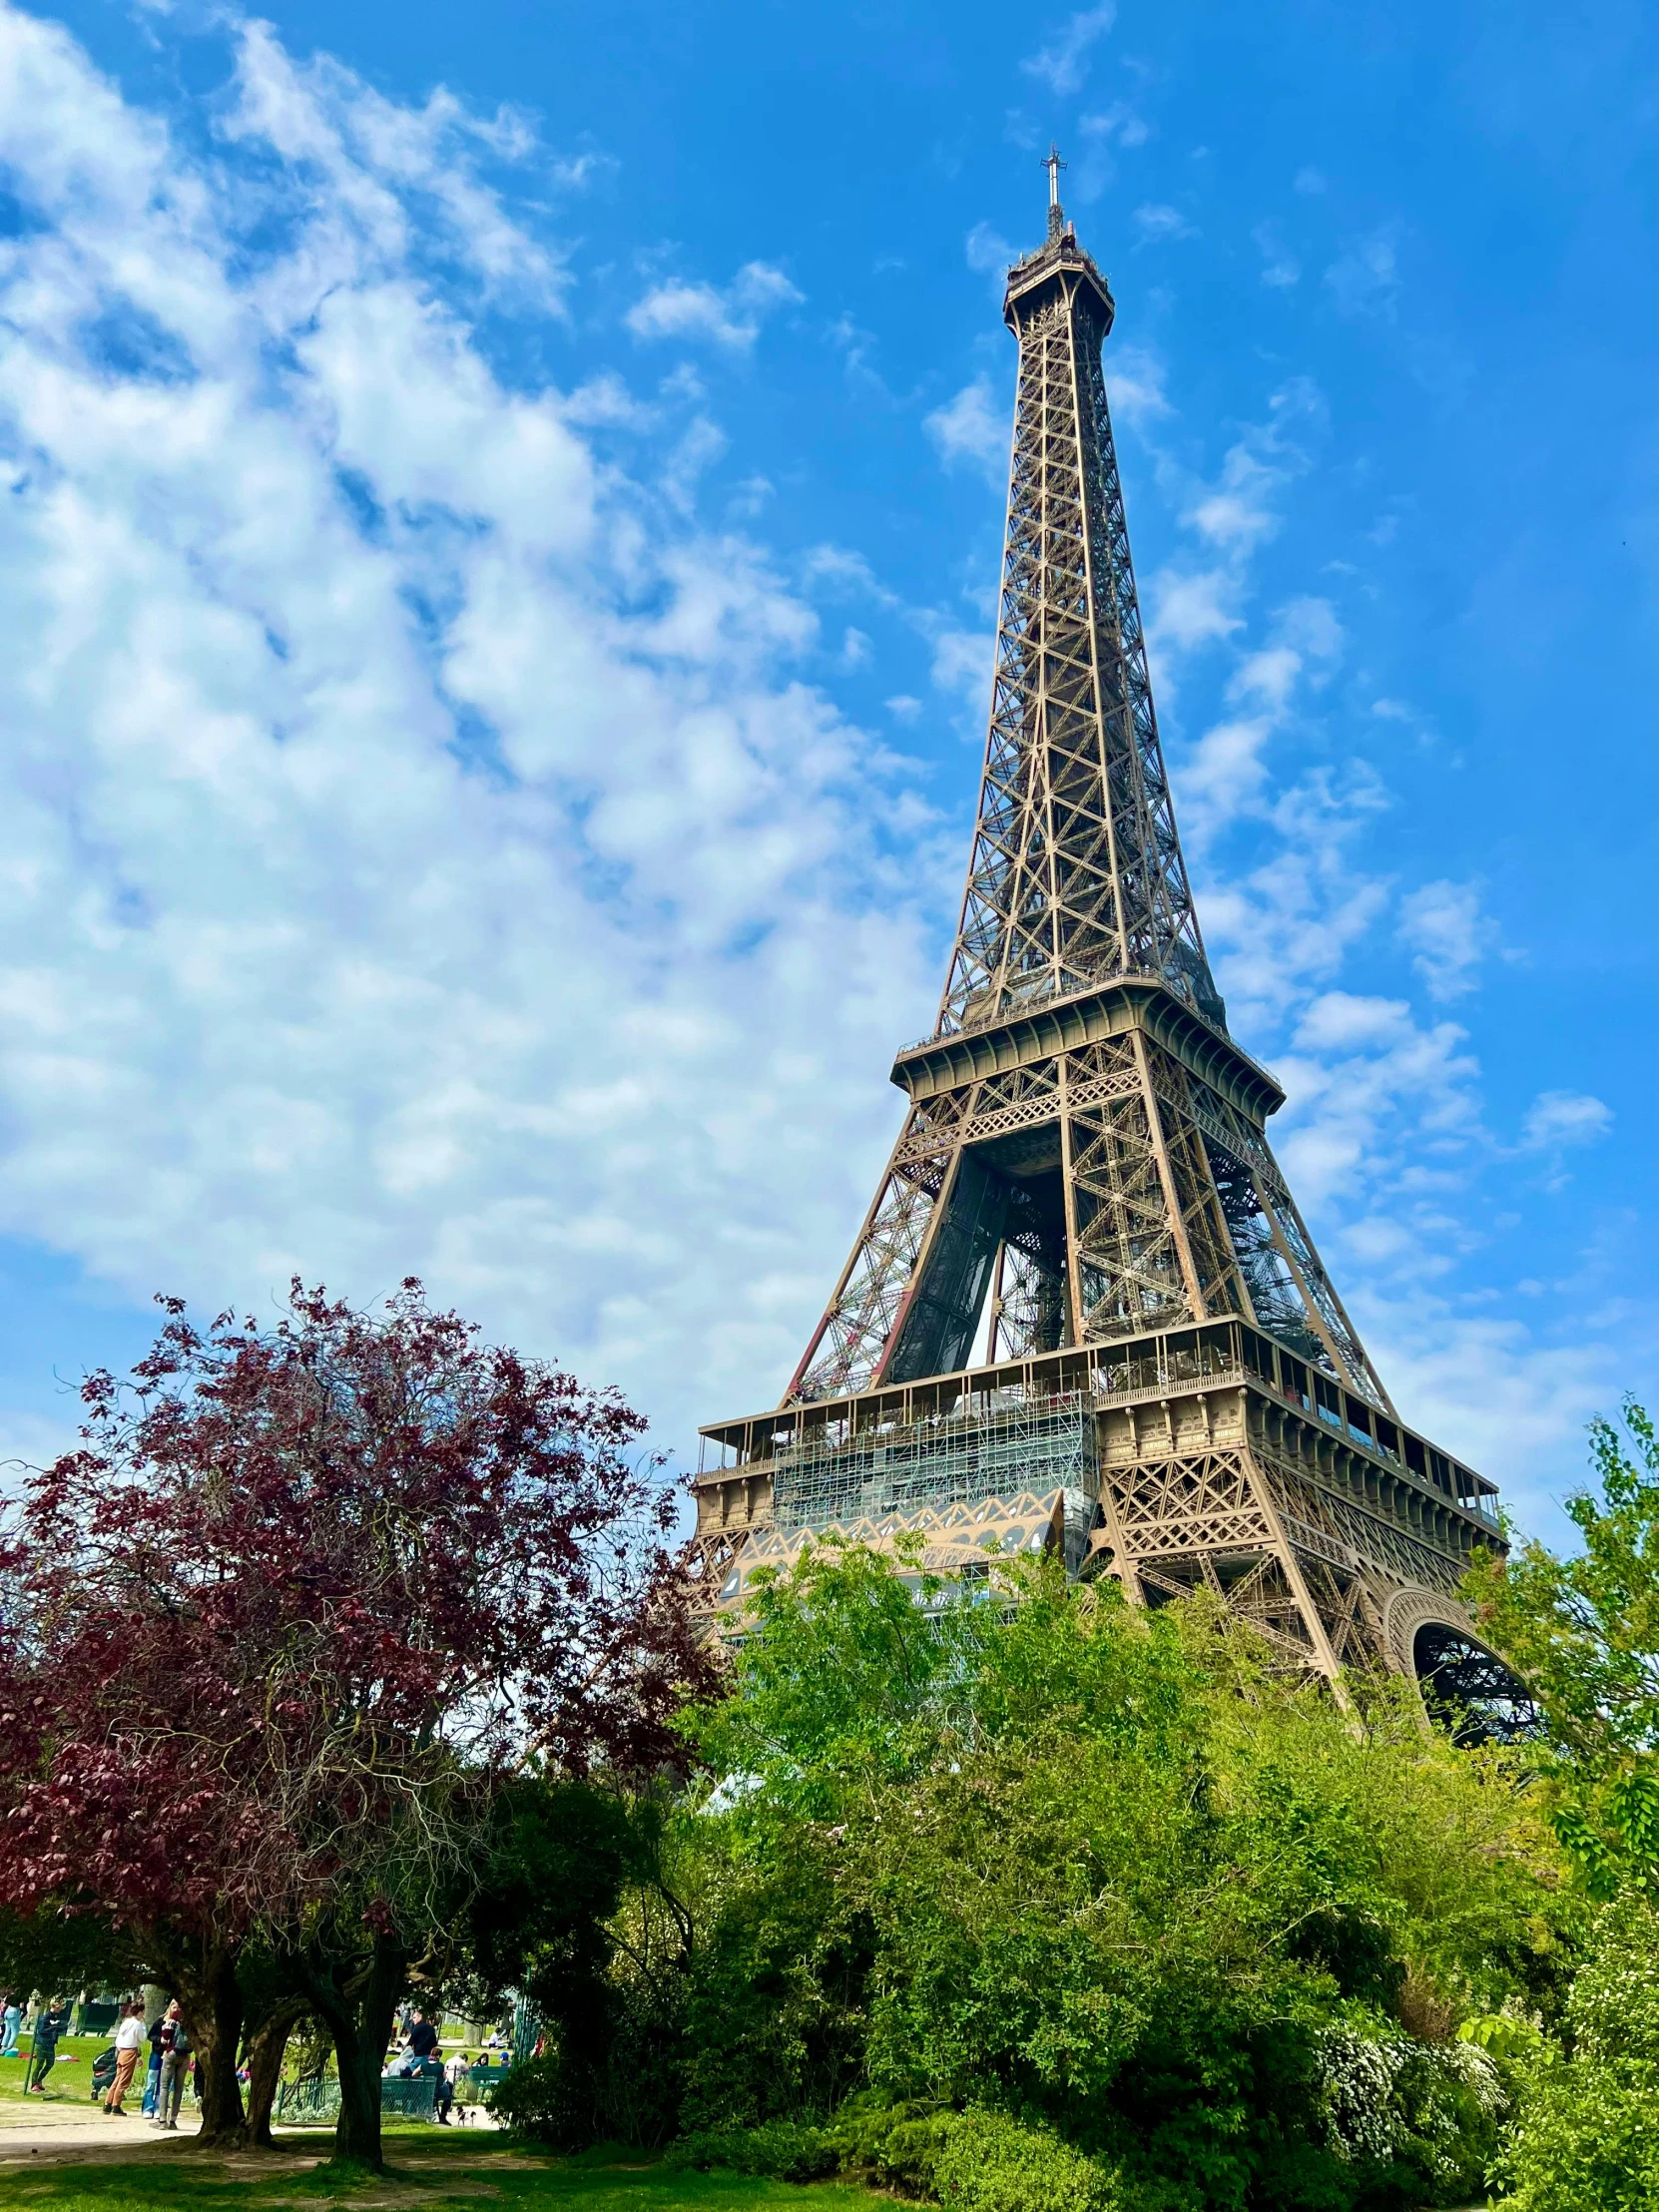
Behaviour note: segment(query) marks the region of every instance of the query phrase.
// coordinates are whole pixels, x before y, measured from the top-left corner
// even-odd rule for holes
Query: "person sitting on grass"
[[[44,2092],[44,2081],[56,2061],[58,2040],[66,2030],[70,2019],[70,2004],[58,1995],[47,2008],[37,2014],[34,2025],[29,2064],[26,2070],[25,2094],[35,2091]]]
[[[115,2034],[116,2071],[104,2101],[105,2116],[124,2116],[124,2098],[133,2078],[139,2055],[146,2042],[142,2001],[125,2006]]]

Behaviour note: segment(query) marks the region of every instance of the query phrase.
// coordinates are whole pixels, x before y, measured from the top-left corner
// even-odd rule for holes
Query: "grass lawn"
[[[59,2041],[57,2062],[46,2080],[45,2101],[90,2104],[92,2064],[96,2057],[110,2046],[113,2036],[109,2034],[65,2037]],[[0,2098],[8,2098],[20,2103],[29,2050],[24,2042],[17,2057],[0,2060]]]
[[[858,2188],[836,2182],[800,2186],[743,2177],[670,2172],[638,2165],[633,2154],[601,2151],[567,2161],[425,2128],[387,2132],[388,2173],[344,2187],[317,2168],[281,2156],[224,2163],[189,2153],[118,2159],[99,2156],[48,2165],[12,2165],[0,2172],[0,2194],[8,2209],[38,2208],[45,2212],[237,2212],[293,2206],[296,2212],[324,2212],[332,2205],[358,2212],[769,2212],[788,2205],[796,2212],[872,2212],[877,2200]]]

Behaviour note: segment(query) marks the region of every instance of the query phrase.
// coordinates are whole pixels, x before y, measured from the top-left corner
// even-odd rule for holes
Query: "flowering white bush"
[[[1373,2039],[1336,2029],[1321,2037],[1319,2064],[1319,2101],[1326,2123],[1330,2147],[1345,2160],[1366,2159],[1385,2164],[1393,2157],[1403,2123],[1393,2101],[1394,2086],[1409,2048],[1404,2038]]]
[[[1471,2180],[1478,2182],[1492,2144],[1491,2126],[1507,2104],[1497,2067],[1485,2052],[1466,2042],[1427,2043],[1396,2033],[1364,2034],[1340,2029],[1321,2037],[1317,2090],[1329,2147],[1348,2163],[1408,2164],[1438,2193],[1464,2194]]]

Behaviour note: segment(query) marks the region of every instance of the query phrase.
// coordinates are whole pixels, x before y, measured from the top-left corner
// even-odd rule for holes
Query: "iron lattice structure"
[[[983,1567],[988,1549],[1059,1545],[1073,1567],[1116,1574],[1137,1602],[1209,1586],[1309,1665],[1412,1664],[1416,1632],[1466,1633],[1452,1594],[1473,1543],[1498,1544],[1491,1486],[1403,1428],[1296,1209],[1265,1134],[1283,1092],[1231,1036],[1207,957],[1177,832],[1151,690],[1101,359],[1115,310],[1107,282],[1063,219],[1053,166],[1047,242],[1010,271],[1004,312],[1020,352],[988,743],[966,884],[935,1031],[898,1055],[891,1075],[910,1100],[901,1131],[839,1282],[777,1412],[704,1430],[717,1458],[701,1472],[695,1559],[725,1603],[740,1607],[748,1568],[830,1526],[880,1543],[909,1527],[938,1565]]]

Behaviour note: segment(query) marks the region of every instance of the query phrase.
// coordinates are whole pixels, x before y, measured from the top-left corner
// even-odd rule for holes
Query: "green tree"
[[[1626,1891],[1601,1911],[1569,1999],[1565,2048],[1547,2045],[1527,2070],[1517,2123],[1506,2140],[1500,2173],[1511,2185],[1500,2212],[1659,2212],[1659,2142],[1653,2119],[1659,2104],[1659,1913],[1647,1897]]]
[[[1536,1541],[1523,1542],[1505,1560],[1481,1552],[1464,1585],[1484,1630],[1521,1674],[1543,1708],[1552,1748],[1580,1770],[1611,1772],[1659,1748],[1659,1437],[1646,1410],[1632,1398],[1624,1403],[1624,1429],[1601,1417],[1590,1424],[1591,1455],[1597,1481],[1568,1495],[1564,1506],[1581,1539],[1582,1549],[1563,1558]]]
[[[1625,1402],[1623,1428],[1598,1417],[1589,1429],[1595,1482],[1568,1495],[1565,1508],[1583,1540],[1580,1551],[1562,1557],[1534,1540],[1522,1544],[1505,1560],[1479,1554],[1463,1588],[1483,1633],[1526,1681],[1542,1711],[1546,1736],[1536,1755],[1550,1782],[1557,1831],[1581,1864],[1591,1895],[1607,1899],[1622,1885],[1653,1886],[1659,1879],[1659,1436],[1647,1411],[1632,1398]]]
[[[1463,1590],[1485,1635],[1526,1681],[1542,1711],[1545,1733],[1534,1754],[1556,1832],[1576,1862],[1583,1890],[1600,1904],[1553,2039],[1521,2070],[1518,2112],[1502,2152],[1512,2212],[1575,2212],[1588,2204],[1635,2212],[1659,2208],[1659,2156],[1651,2118],[1659,2093],[1659,1436],[1645,1408],[1627,1399],[1621,1425],[1602,1418],[1590,1424],[1592,1480],[1565,1501],[1582,1548],[1564,1557],[1533,1541],[1518,1546],[1506,1561],[1482,1557]]]
[[[906,1562],[826,1547],[769,1586],[734,1668],[733,1696],[687,1723],[709,1775],[682,1818],[683,1848],[713,1866],[688,1969],[687,2119],[705,2128],[824,2117],[855,2085],[912,2108],[988,2103],[1026,2116],[1129,2175],[1148,2203],[1351,2202],[1363,2184],[1398,2199],[1468,2191],[1470,2169],[1445,2147],[1459,2075],[1434,2055],[1457,2018],[1522,1999],[1552,1958],[1561,1864],[1529,1773],[1514,1753],[1464,1751],[1425,1729],[1407,1687],[1372,1690],[1347,1714],[1322,1689],[1279,1673],[1268,1647],[1206,1602],[1133,1611],[1111,1583],[1077,1591],[1042,1567],[953,1596]],[[1399,2107],[1372,2146],[1348,2144],[1330,2118],[1327,2073],[1336,2035],[1387,2050],[1378,2078]]]

